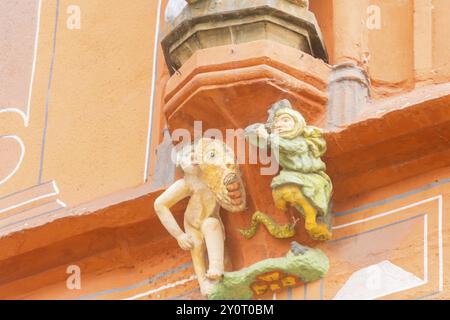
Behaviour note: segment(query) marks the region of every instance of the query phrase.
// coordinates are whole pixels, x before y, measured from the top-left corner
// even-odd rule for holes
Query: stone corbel
[[[302,0],[280,0],[274,1],[262,0],[246,1],[224,0],[219,1],[211,0],[203,0],[201,1],[188,1],[191,5],[183,10],[167,27],[163,34],[161,42],[170,73],[175,73],[196,51],[209,48],[227,45],[236,45],[266,39],[297,49],[321,59],[327,62],[328,56],[321,37],[321,33],[313,13],[308,10],[308,1]]]
[[[227,129],[242,129],[255,122],[265,122],[267,118],[267,107],[282,99],[288,99],[292,104],[293,108],[301,113],[309,124],[324,127],[328,97],[327,86],[331,68],[327,63],[327,55],[318,25],[313,13],[307,9],[307,1],[269,0],[239,1],[233,0],[212,1],[203,0],[188,6],[168,25],[161,38],[167,64],[173,74],[166,84],[164,98],[164,112],[170,133],[178,129],[187,129],[193,137],[195,120],[201,122],[203,131],[214,128],[223,132]],[[292,217],[275,207],[271,198],[270,176],[261,176],[259,167],[255,165],[243,165],[241,169],[245,180],[250,203],[244,215],[234,215],[232,220],[223,215],[234,270],[239,270],[268,259],[279,256],[287,251],[288,242],[276,238],[261,227],[251,240],[246,240],[238,230],[249,226],[252,215],[259,210],[269,214],[281,229],[286,229],[287,233],[278,234],[278,227],[271,231],[279,237],[286,237],[293,233]],[[269,250],[260,250],[259,243],[264,243]],[[246,250],[252,250],[256,254],[246,255]]]

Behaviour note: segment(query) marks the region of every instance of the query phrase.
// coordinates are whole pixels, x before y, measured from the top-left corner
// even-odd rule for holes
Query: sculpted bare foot
[[[224,270],[219,268],[211,267],[210,267],[206,275],[207,278],[212,280],[216,280],[221,278],[223,276]]]
[[[310,235],[312,239],[320,241],[326,241],[331,239],[332,238],[332,234],[325,223],[319,223],[309,228],[307,227],[308,234]]]
[[[217,281],[213,281],[209,279],[206,279],[200,282],[200,289],[201,293],[203,296],[207,296],[211,294],[213,291],[214,287],[217,283]]]

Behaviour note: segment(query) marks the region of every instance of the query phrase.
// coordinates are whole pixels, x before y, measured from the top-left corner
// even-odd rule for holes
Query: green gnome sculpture
[[[258,139],[257,145],[261,148],[266,148],[270,147],[282,169],[273,179],[271,185],[274,202],[277,208],[285,210],[290,206],[294,207],[305,217],[305,228],[309,235],[315,240],[325,241],[331,239],[331,224],[330,201],[332,193],[332,181],[325,172],[326,166],[321,157],[326,153],[326,143],[321,129],[307,125],[305,120],[299,112],[293,109],[291,103],[287,100],[281,100],[270,107],[267,124],[255,124],[246,128],[246,135],[253,144]]]

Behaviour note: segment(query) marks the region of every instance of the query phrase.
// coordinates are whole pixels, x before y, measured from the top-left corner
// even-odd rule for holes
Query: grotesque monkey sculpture
[[[204,296],[208,295],[214,285],[222,276],[224,272],[224,246],[225,234],[220,215],[220,207],[230,212],[244,211],[246,204],[246,196],[239,170],[236,164],[233,151],[222,142],[218,140],[203,138],[191,145],[185,146],[177,155],[177,166],[184,172],[184,178],[176,182],[169,188],[155,201],[154,206],[159,219],[171,235],[177,240],[180,247],[184,250],[190,250],[194,267],[200,286],[201,291]],[[180,228],[170,210],[172,206],[186,197],[190,198],[184,217],[184,231]]]

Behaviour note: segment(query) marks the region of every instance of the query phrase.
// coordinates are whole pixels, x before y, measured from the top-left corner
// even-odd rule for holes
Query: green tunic
[[[299,137],[292,139],[286,139],[278,136],[270,135],[269,139],[272,148],[282,169],[278,176],[274,177],[271,184],[272,190],[286,184],[294,184],[299,185],[304,196],[319,210],[321,215],[327,215],[329,210],[329,205],[332,192],[332,185],[331,180],[325,172],[326,168],[325,163],[319,158],[326,152],[326,143],[324,139],[320,137],[309,138]]]

